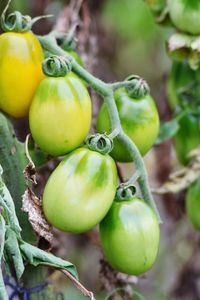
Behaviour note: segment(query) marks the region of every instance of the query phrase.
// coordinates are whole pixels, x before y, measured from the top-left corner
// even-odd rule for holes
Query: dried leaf
[[[175,32],[170,38],[167,45],[167,49],[170,56],[171,57],[176,60],[180,61],[184,60],[188,60],[189,63],[191,68],[195,70],[198,69],[200,62],[200,37],[192,36],[186,34],[176,33]]]
[[[33,184],[37,184],[36,177],[36,171],[35,166],[33,162],[29,153],[28,147],[30,136],[30,134],[28,134],[26,138],[25,145],[25,153],[27,158],[29,162],[27,166],[26,167],[23,172],[25,177],[27,181],[33,183]]]
[[[191,159],[190,164],[186,167],[173,173],[169,176],[169,180],[161,187],[156,189],[152,189],[152,192],[156,194],[175,193],[177,193],[187,188],[200,177],[200,148],[197,148],[189,153],[188,157]]]
[[[51,243],[53,237],[51,225],[47,222],[43,214],[42,208],[41,201],[33,192],[30,188],[27,188],[22,198],[22,209],[23,211],[28,213],[28,217],[29,221],[34,229],[38,235],[42,237],[50,243]]]
[[[30,182],[34,184],[37,184],[36,177],[36,173],[35,164],[34,166],[33,162],[29,161],[28,165],[26,167],[23,172],[25,179]]]

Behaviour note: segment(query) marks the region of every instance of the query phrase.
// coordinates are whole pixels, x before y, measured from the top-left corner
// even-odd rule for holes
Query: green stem
[[[148,177],[144,162],[134,142],[126,135],[121,126],[119,115],[116,104],[114,98],[114,89],[120,86],[124,83],[108,84],[97,78],[91,74],[83,68],[69,55],[61,48],[57,44],[56,40],[52,33],[46,36],[38,37],[44,49],[56,55],[66,56],[71,57],[72,69],[77,75],[83,79],[98,93],[103,97],[105,102],[107,105],[112,126],[112,131],[118,130],[118,137],[124,144],[130,153],[136,167],[136,171],[139,170],[140,174],[138,181],[141,191],[143,197],[146,202],[152,207],[156,214],[160,223],[161,221],[156,205],[151,194],[150,188],[148,182]]]
[[[114,91],[120,88],[126,87],[130,86],[130,81],[126,80],[123,80],[125,81],[111,83],[107,83],[107,86],[113,90]]]

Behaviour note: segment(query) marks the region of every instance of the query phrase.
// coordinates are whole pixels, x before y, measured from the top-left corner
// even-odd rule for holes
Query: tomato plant
[[[154,143],[157,137],[159,129],[159,118],[158,114],[153,98],[149,95],[144,96],[139,98],[131,96],[128,93],[125,89],[120,89],[115,92],[115,99],[121,123],[122,126],[125,132],[134,142],[138,148],[141,154],[144,155],[148,152]],[[100,110],[97,120],[97,132],[105,132],[109,133],[111,130],[111,123],[106,105],[105,103]],[[115,160],[123,162],[128,162],[132,161],[131,157],[128,151],[125,149],[123,144],[117,137],[114,141],[114,146],[113,150],[111,154]]]
[[[145,80],[135,75],[119,82],[105,83],[86,71],[79,56],[70,48],[64,48],[68,46],[67,35],[53,31],[48,34],[36,37],[31,30],[33,22],[29,16],[23,16],[18,12],[12,13],[6,18],[5,13],[10,1],[3,13],[1,22],[6,32],[0,36],[0,50],[2,54],[0,61],[0,69],[3,73],[0,84],[0,108],[9,114],[16,117],[25,116],[29,110],[29,120],[30,130],[34,141],[30,152],[29,137],[24,144],[18,142],[8,123],[3,126],[1,143],[3,151],[0,156],[6,159],[5,165],[12,169],[12,176],[17,192],[19,182],[23,192],[23,212],[38,235],[50,243],[52,238],[51,225],[63,232],[82,233],[92,229],[100,223],[100,234],[105,255],[112,266],[117,270],[136,275],[144,273],[151,268],[157,256],[160,231],[159,227],[160,217],[149,186],[147,172],[142,157],[153,145],[159,130],[159,118],[155,103],[149,93],[149,88]],[[26,265],[47,265],[60,270],[90,299],[94,299],[93,294],[85,289],[78,280],[75,266],[71,263],[58,258],[35,246],[37,242],[34,233],[31,241],[26,241],[20,231],[26,230],[26,224],[23,217],[20,225],[15,209],[21,219],[21,193],[17,202],[16,209],[12,198],[3,181],[2,170],[0,165],[0,230],[1,234],[0,259],[5,260],[16,280],[16,290],[22,292],[17,286],[25,271]],[[48,154],[55,156],[66,155],[49,177],[45,186],[41,203],[33,191],[36,171],[33,160],[38,168],[49,158]],[[97,125],[99,132],[105,132],[87,136],[91,126],[91,100],[86,86],[91,87],[104,98],[105,103],[99,114]],[[129,180],[117,189],[118,181],[118,171],[114,160],[135,162],[134,173]],[[2,275],[0,272],[0,298],[7,299],[7,293]],[[137,181],[143,200],[130,194],[133,189],[131,184]],[[5,127],[9,135],[8,156],[4,152]],[[58,44],[58,36],[64,36],[63,46]],[[41,46],[46,54],[46,58],[41,65],[43,54]],[[46,274],[37,272],[46,281]],[[29,297],[27,290],[23,289],[25,296]],[[39,291],[37,286],[30,291]],[[47,287],[46,282],[40,286]],[[131,256],[127,253],[131,248]],[[33,241],[34,245],[28,243]]]
[[[86,148],[79,148],[69,154],[58,166],[51,175],[44,190],[43,201],[43,207],[45,215],[50,223],[57,228],[64,231],[78,233],[90,230],[100,222],[107,212],[111,205],[114,198],[117,182],[117,175],[115,163],[109,155],[104,155]]]
[[[42,150],[52,155],[63,155],[74,149],[80,145],[88,134],[91,124],[91,99],[85,86],[79,78],[71,72],[65,77],[48,77],[42,81],[35,93],[30,109],[29,115],[29,119],[31,132],[36,143],[40,146]]]
[[[134,275],[139,275],[149,270],[155,261],[157,255],[159,243],[159,236],[160,234],[158,221],[152,209],[141,199],[135,196],[127,195],[127,190],[123,189],[121,192],[120,197],[116,197],[107,215],[100,224],[100,234],[103,251],[109,263],[116,269],[121,272]]]

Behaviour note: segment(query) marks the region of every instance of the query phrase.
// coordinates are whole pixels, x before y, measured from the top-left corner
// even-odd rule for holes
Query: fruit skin
[[[187,192],[186,197],[186,208],[187,214],[190,219],[190,220],[194,227],[198,230],[200,230],[200,179],[199,179],[191,185]]]
[[[91,229],[99,223],[104,217],[108,211],[113,201],[115,195],[117,184],[117,172],[114,160],[108,155],[104,155],[86,148],[79,148],[70,153],[58,166],[53,172],[49,178],[44,190],[43,199],[43,207],[44,213],[48,221],[54,226],[60,230],[75,233],[79,233],[87,231]]]
[[[136,197],[129,200],[114,201],[107,215],[100,224],[100,235],[103,251],[106,258],[113,268],[121,272],[133,275],[139,275],[149,270],[152,266],[156,259],[159,246],[160,230],[156,216],[150,207],[143,201]]]
[[[26,116],[37,86],[44,77],[41,66],[43,59],[43,53],[39,42],[32,32],[30,30],[29,32],[21,33],[10,32],[1,34],[0,39],[0,108],[5,112],[14,117],[21,117]]]
[[[174,138],[174,143],[177,156],[181,164],[186,165],[189,161],[189,160],[187,156],[189,152],[196,148],[200,145],[200,122],[199,118],[192,115],[193,114],[189,114],[184,116],[180,119],[179,124],[180,128]]]
[[[175,26],[179,29],[183,31],[191,34],[196,35],[200,34],[200,17],[199,19],[200,11],[200,2],[197,0],[169,0],[168,3],[170,17]]]
[[[85,86],[79,78],[71,72],[65,77],[48,77],[42,81],[37,90],[31,105],[29,115],[29,123],[31,132],[35,141],[40,147],[44,151],[54,156],[63,155],[73,150],[83,142],[89,131],[91,124],[91,99]]]
[[[119,114],[121,124],[125,132],[135,143],[139,150],[142,155],[146,154],[151,147],[154,143],[157,137],[159,130],[159,118],[157,110],[154,101],[150,95],[145,96],[144,98],[138,99],[131,98],[124,89],[119,89],[115,94],[115,99]],[[105,132],[110,134],[111,130],[111,124],[106,104],[103,104],[98,115],[97,122],[97,131],[101,133]],[[132,161],[131,157],[129,153],[125,148],[121,141],[116,138],[114,141],[114,147],[111,156],[116,160],[122,162],[130,162]]]

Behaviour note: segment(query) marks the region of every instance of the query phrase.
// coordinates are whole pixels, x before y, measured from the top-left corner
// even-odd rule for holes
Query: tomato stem
[[[126,135],[122,128],[117,108],[114,97],[114,90],[119,87],[130,86],[130,79],[119,83],[106,83],[91,74],[77,63],[74,58],[67,54],[62,48],[58,46],[56,39],[53,32],[45,36],[38,36],[38,37],[43,48],[53,54],[68,57],[70,57],[72,65],[72,70],[80,77],[84,80],[98,93],[102,96],[104,100],[107,105],[112,126],[112,131],[118,130],[118,138],[122,141],[124,145],[130,153],[135,165],[136,169],[140,175],[138,181],[143,198],[152,208],[155,212],[157,216],[159,223],[162,223],[160,216],[153,198],[150,189],[148,181],[148,176],[146,168],[144,162],[140,153],[134,142]],[[132,79],[136,85],[138,84],[136,78],[132,78]],[[146,84],[145,87],[149,87]]]

